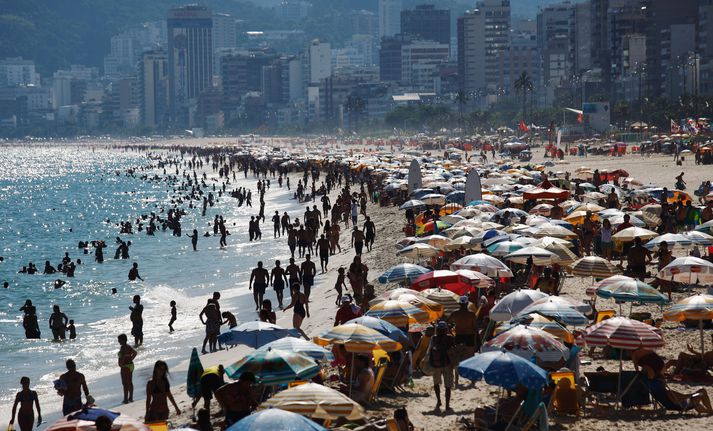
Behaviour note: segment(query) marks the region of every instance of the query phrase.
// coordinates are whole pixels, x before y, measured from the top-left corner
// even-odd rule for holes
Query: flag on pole
[[[583,121],[583,115],[584,114],[580,113],[579,112],[577,120],[580,125]]]
[[[525,123],[524,120],[521,120],[519,126],[520,131],[524,132],[525,133],[529,132],[529,129]]]
[[[674,134],[680,133],[680,126],[672,119],[670,120],[671,124],[671,133]]]

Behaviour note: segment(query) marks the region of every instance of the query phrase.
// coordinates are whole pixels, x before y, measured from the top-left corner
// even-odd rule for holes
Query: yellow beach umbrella
[[[334,345],[343,345],[346,351],[353,353],[362,353],[367,354],[371,353],[375,350],[380,349],[388,352],[400,350],[402,348],[401,344],[386,337],[377,331],[363,325],[354,323],[348,323],[328,329],[318,336],[313,338],[313,342],[321,346]]]
[[[585,218],[587,214],[587,211],[578,210],[569,214],[564,220],[568,222],[573,225],[579,225],[584,223]],[[590,217],[592,221],[596,221],[600,219],[596,214],[592,213]]]
[[[362,406],[337,390],[315,383],[306,383],[280,392],[260,405],[258,409],[278,408],[296,413],[307,417],[319,419],[336,419],[343,418],[351,421],[363,419],[366,413]]]
[[[398,300],[391,300],[382,302],[371,307],[364,315],[382,319],[398,327],[405,327],[412,324],[424,324],[432,322],[438,319],[442,313],[442,307],[440,313],[437,312],[424,305],[413,301],[409,302],[400,299]]]

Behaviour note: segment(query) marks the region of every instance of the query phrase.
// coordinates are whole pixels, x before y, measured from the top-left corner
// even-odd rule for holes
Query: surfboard
[[[470,202],[476,200],[482,200],[482,196],[481,181],[477,169],[471,169],[467,177],[465,189],[465,201],[466,205]]]
[[[422,177],[421,172],[420,165],[415,158],[411,163],[409,168],[408,179],[408,190],[410,194],[417,189],[422,188]]]

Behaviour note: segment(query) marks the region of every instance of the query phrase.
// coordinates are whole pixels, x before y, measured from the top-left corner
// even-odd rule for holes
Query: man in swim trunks
[[[144,307],[140,302],[140,296],[136,294],[133,298],[133,304],[135,305],[129,307],[130,311],[131,311],[130,318],[132,325],[131,335],[135,338],[134,348],[142,345],[143,341],[143,330],[142,332],[143,322],[142,315]]]
[[[330,251],[330,243],[323,233],[317,242],[317,246],[319,254],[322,273],[326,273],[329,259]]]
[[[288,278],[288,284],[291,288],[295,283],[301,285],[300,271],[300,267],[295,264],[294,258],[289,259],[290,264],[285,268],[285,271],[289,277]],[[290,289],[290,293],[293,291]]]
[[[89,402],[89,392],[84,375],[76,371],[76,364],[73,359],[66,360],[66,367],[68,371],[60,376],[59,380],[63,382],[65,387],[58,391],[64,398],[62,412],[63,410],[63,415],[67,415],[78,410],[82,409],[83,405],[81,393],[84,392],[85,397]]]
[[[258,261],[257,268],[252,269],[249,285],[249,290],[252,290],[254,285],[253,295],[256,307],[255,311],[258,311],[262,302],[270,276],[267,270],[263,266],[262,261]]]
[[[311,290],[314,283],[314,278],[316,274],[316,267],[314,263],[310,259],[310,255],[308,254],[304,256],[306,260],[301,264],[300,269],[300,274],[302,282],[304,289],[304,294],[308,302]]]
[[[358,226],[354,225],[352,236],[351,244],[354,248],[357,256],[361,256],[365,238],[363,232],[359,230]]]
[[[376,232],[376,228],[374,223],[367,215],[363,228],[365,235],[367,250],[371,251],[375,238]]]

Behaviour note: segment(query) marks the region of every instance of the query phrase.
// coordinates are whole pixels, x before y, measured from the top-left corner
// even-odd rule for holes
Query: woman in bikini
[[[118,342],[120,345],[120,349],[118,353],[118,364],[120,368],[120,372],[123,389],[123,397],[124,395],[123,403],[125,404],[133,402],[133,384],[132,377],[134,369],[134,365],[133,361],[137,354],[137,353],[132,347],[127,344],[128,340],[127,336],[124,334],[118,335]]]
[[[301,328],[301,326],[305,317],[309,317],[309,308],[307,299],[304,293],[300,293],[300,286],[298,282],[291,285],[291,293],[292,301],[288,306],[284,308],[283,312],[286,312],[289,308],[294,308],[293,321],[293,328],[299,331],[305,339],[309,340],[309,338]]]
[[[37,426],[39,426],[42,421],[40,407],[38,397],[35,391],[30,390],[30,379],[27,377],[22,377],[20,381],[22,388],[16,395],[12,410],[12,414],[10,420],[10,426],[14,423],[16,412],[20,431],[32,431],[34,423],[34,416],[33,403],[37,410]],[[20,406],[19,412],[17,412],[18,403]]]
[[[182,414],[170,390],[170,384],[168,378],[169,373],[167,364],[160,360],[155,363],[152,375],[152,379],[148,381],[146,389],[147,398],[146,399],[146,407],[145,422],[153,422],[164,421],[168,419],[169,413],[168,401],[170,400],[176,411],[177,416]]]

